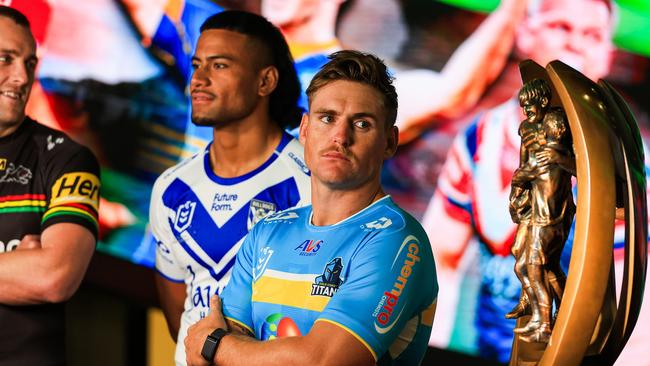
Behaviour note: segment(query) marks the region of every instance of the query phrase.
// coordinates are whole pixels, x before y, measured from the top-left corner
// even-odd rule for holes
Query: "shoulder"
[[[308,179],[310,175],[310,172],[304,160],[304,149],[298,140],[285,132],[282,140],[286,139],[286,143],[278,149],[278,158],[284,163],[291,173],[292,175]]]
[[[160,188],[168,185],[177,178],[181,178],[185,176],[192,176],[196,174],[196,170],[201,168],[205,151],[204,149],[190,157],[185,159],[173,166],[165,170],[155,181],[154,186]]]
[[[311,205],[306,206],[291,208],[270,214],[267,216],[256,225],[256,227],[264,227],[268,226],[270,227],[284,225],[290,225],[295,223],[299,221],[307,221],[311,211]]]
[[[41,156],[49,163],[53,162],[82,161],[91,164],[93,168],[98,167],[97,161],[93,153],[86,147],[74,141],[65,133],[41,124],[27,117],[25,123],[30,123],[31,133],[31,139]]]

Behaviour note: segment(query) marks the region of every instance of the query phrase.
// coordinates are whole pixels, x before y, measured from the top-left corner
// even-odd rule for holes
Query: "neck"
[[[240,176],[257,168],[269,158],[281,140],[282,130],[275,122],[271,121],[267,113],[261,116],[249,116],[243,120],[230,123],[224,126],[215,127],[213,133],[213,142],[209,151],[212,170],[217,176],[228,178]]]
[[[326,186],[315,183],[312,177],[312,224],[316,226],[323,226],[332,225],[345,219],[359,212],[386,195],[378,181],[374,181],[364,186],[354,190],[340,190],[332,189]]]
[[[4,124],[0,125],[0,138],[11,135],[13,133],[18,129],[24,120],[24,116],[19,122],[11,123]]]

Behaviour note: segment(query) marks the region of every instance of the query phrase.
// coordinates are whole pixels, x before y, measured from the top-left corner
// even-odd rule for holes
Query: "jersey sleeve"
[[[149,225],[151,233],[148,239],[152,241],[156,248],[155,267],[156,271],[163,277],[170,281],[179,283],[184,281],[184,269],[174,254],[174,248],[180,247],[180,244],[174,236],[170,228],[169,209],[164,204],[162,199],[163,189],[163,183],[160,179],[155,182],[152,192],[149,214]]]
[[[418,327],[422,323],[430,331],[432,316],[426,316],[436,298],[438,289],[435,268],[429,243],[422,229],[412,231],[401,229],[385,235],[379,234],[365,245],[353,256],[348,274],[339,290],[332,298],[317,321],[327,321],[338,325],[347,330],[368,348],[376,360],[384,354],[406,327],[407,322]]]
[[[254,242],[257,225],[249,232],[236,256],[236,261],[232,271],[231,277],[222,294],[222,308],[225,318],[235,322],[247,328],[254,334],[254,325],[252,317],[252,288],[254,277],[253,273],[255,260],[253,256],[254,250]]]
[[[471,200],[473,174],[472,170],[473,164],[473,156],[476,152],[477,144],[477,134],[478,126],[476,120],[462,133],[457,135],[449,151],[440,173],[438,181],[436,196],[443,200],[444,213],[453,219],[470,224],[472,215]]]
[[[55,144],[47,160],[46,178],[48,182],[49,196],[48,206],[42,217],[41,224],[41,230],[58,223],[73,223],[78,224],[86,228],[97,238],[98,232],[98,212],[100,189],[100,177],[99,165],[95,157],[89,149],[71,142],[63,140],[62,144]],[[66,136],[59,139],[67,139]]]

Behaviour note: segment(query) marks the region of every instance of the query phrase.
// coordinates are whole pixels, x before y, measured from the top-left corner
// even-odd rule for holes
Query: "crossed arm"
[[[0,254],[0,303],[10,305],[23,305],[62,302],[71,297],[80,285],[95,248],[95,238],[89,230],[80,225],[71,223],[59,223],[48,227],[42,232],[41,236],[29,235],[22,239],[21,244],[14,251]]]
[[[308,334],[304,336],[280,338],[270,341],[261,341],[255,340],[247,329],[231,321],[226,322],[221,311],[221,300],[215,295],[211,300],[209,315],[190,327],[185,341],[187,365],[211,365],[201,355],[202,347],[208,335],[217,328],[230,329],[231,333],[222,339],[212,363],[219,365],[255,365],[259,364],[288,366],[293,365],[375,365],[375,360],[370,351],[348,331],[337,325],[324,321],[316,321]]]

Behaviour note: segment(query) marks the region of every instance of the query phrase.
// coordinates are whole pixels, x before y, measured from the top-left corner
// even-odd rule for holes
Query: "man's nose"
[[[345,121],[340,121],[334,125],[333,130],[333,140],[343,146],[349,146],[351,142],[352,136],[352,129],[349,123]]]
[[[29,83],[31,76],[32,78],[32,73],[24,63],[17,62],[12,65],[11,74],[10,80],[14,85],[23,86]]]

